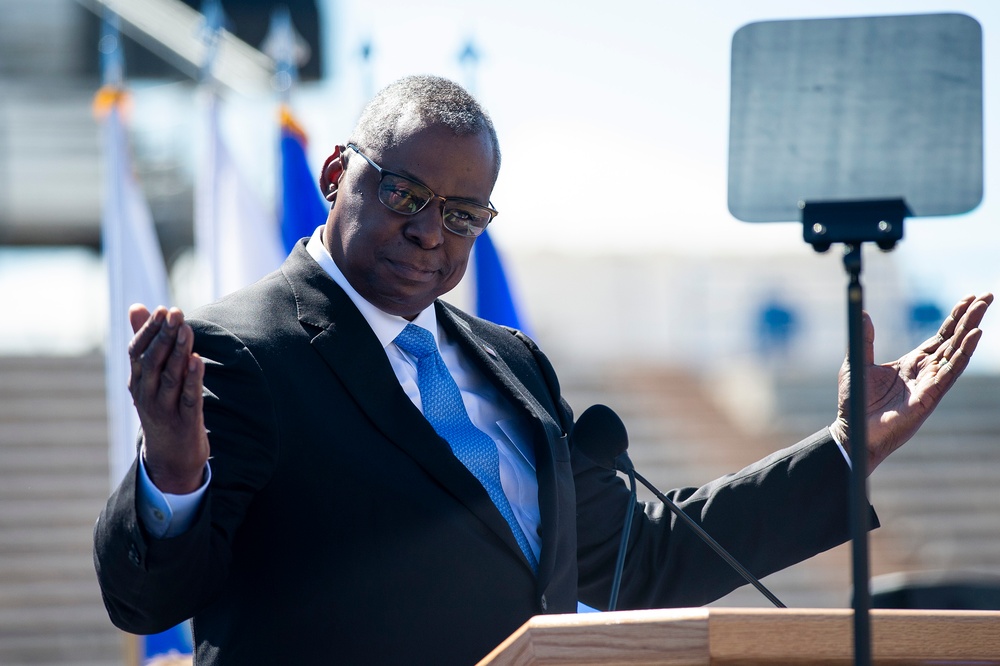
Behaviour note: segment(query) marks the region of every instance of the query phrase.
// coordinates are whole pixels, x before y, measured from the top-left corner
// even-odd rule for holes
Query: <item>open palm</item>
[[[936,334],[918,347],[891,363],[876,365],[874,361],[874,327],[868,315],[864,314],[863,325],[866,376],[868,472],[872,471],[889,455],[912,437],[966,368],[982,334],[979,326],[994,296],[988,293],[979,297],[967,296],[957,303]],[[850,372],[846,359],[839,375],[839,403],[837,419],[831,428],[839,441],[850,447],[850,433],[848,425]]]

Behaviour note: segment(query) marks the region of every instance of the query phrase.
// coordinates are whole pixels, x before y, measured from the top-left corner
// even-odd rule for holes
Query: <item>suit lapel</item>
[[[548,433],[557,436],[561,433],[561,429],[546,409],[542,407],[521,380],[510,368],[497,351],[486,341],[475,334],[468,323],[454,314],[450,309],[441,305],[439,300],[437,310],[438,320],[442,323],[448,332],[460,345],[481,371],[493,380],[506,396],[517,405],[526,410],[533,419],[538,421]]]
[[[493,347],[473,331],[471,326],[439,301],[436,305],[439,322],[485,375],[516,405],[526,410],[532,426],[532,436],[536,459],[542,541],[542,549],[538,576],[539,586],[543,589],[551,577],[555,564],[555,535],[560,533],[558,501],[551,443],[562,436],[562,428],[539,402]],[[516,543],[511,535],[510,541],[516,549]]]
[[[283,269],[294,289],[300,322],[317,330],[311,344],[378,430],[409,456],[490,528],[529,566],[508,525],[481,484],[453,454],[447,442],[438,436],[429,423],[402,390],[381,345],[368,324],[346,294],[303,249],[300,256],[292,255]]]

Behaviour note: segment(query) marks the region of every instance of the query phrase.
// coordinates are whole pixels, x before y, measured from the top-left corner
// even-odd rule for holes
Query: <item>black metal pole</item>
[[[623,528],[615,569],[608,606],[608,611],[616,611],[617,603],[630,534],[637,495],[637,488],[634,470],[629,470],[627,474],[630,482],[630,492],[627,503]]]
[[[856,666],[871,666],[871,640],[870,611],[871,606],[869,576],[868,542],[869,518],[867,491],[867,451],[865,377],[865,345],[863,327],[863,291],[860,278],[862,264],[861,243],[845,244],[844,265],[850,277],[848,288],[848,316],[850,389],[849,406],[850,454],[851,461],[850,508],[853,566],[854,646]]]

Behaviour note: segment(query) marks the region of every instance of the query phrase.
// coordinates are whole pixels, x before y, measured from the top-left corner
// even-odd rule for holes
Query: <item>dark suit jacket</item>
[[[574,612],[578,598],[598,608],[607,602],[628,491],[622,480],[575,452],[567,436],[573,419],[548,360],[524,334],[477,319],[439,301],[437,318],[476,366],[531,418],[538,476],[542,547],[538,577],[534,577],[508,527],[486,493],[404,394],[374,334],[352,302],[299,245],[279,271],[195,314],[196,349],[206,361],[205,412],[212,450],[212,481],[193,528],[178,538],[150,539],[136,517],[134,467],[110,499],[95,528],[95,560],[106,605],[114,624],[133,633],[153,633],[194,617],[197,664],[473,664],[533,614]],[[763,576],[846,540],[847,467],[825,431],[742,471],[699,488],[674,491],[673,496],[749,569]],[[682,526],[676,528],[662,505],[638,505],[618,608],[703,605],[744,582]]]

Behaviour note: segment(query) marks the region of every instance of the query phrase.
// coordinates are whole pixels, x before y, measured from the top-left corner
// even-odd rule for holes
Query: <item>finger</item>
[[[959,321],[965,314],[972,303],[976,300],[974,295],[967,295],[958,301],[939,328],[937,335],[928,339],[920,349],[927,353],[932,353],[938,350],[942,344],[951,338]]]
[[[951,361],[953,356],[962,348],[967,337],[974,331],[978,331],[983,318],[989,306],[989,300],[976,299],[967,309],[958,322],[950,339],[943,345],[939,354],[940,359],[944,361]]]
[[[173,343],[164,362],[160,378],[157,398],[165,405],[171,406],[176,405],[183,389],[188,363],[193,347],[193,331],[189,325],[183,321],[183,315],[180,310],[174,308],[168,314],[164,331],[175,331]]]
[[[160,390],[165,366],[174,349],[179,328],[183,323],[183,314],[176,308],[169,310],[157,308],[152,321],[156,321],[162,317],[157,331],[139,357],[140,371],[142,380],[140,386],[141,397],[145,400],[155,399]],[[180,381],[181,377],[175,374],[174,379],[176,383]],[[142,330],[137,337],[144,335]]]
[[[165,320],[168,311],[165,307],[159,306],[150,314],[143,305],[140,310],[134,306],[129,311],[129,319],[135,334],[130,342],[128,350],[130,357],[135,360],[140,358],[159,332]],[[146,313],[145,320],[140,320],[142,311]]]
[[[151,314],[143,304],[136,304],[130,307],[128,315],[132,327],[135,334],[128,344],[128,352],[130,363],[130,369],[129,388],[135,398],[137,389],[142,376],[142,357],[151,342],[159,332],[167,313],[166,308],[160,306]]]
[[[191,353],[188,358],[183,389],[180,402],[182,415],[191,418],[199,418],[202,412],[203,392],[203,386],[205,367],[203,360],[197,353]]]
[[[964,338],[962,343],[949,358],[944,360],[939,366],[933,381],[942,392],[947,391],[967,368],[982,335],[982,331],[978,328],[970,331]]]
[[[129,306],[128,314],[133,333],[138,333],[143,324],[148,320],[151,314],[144,304],[138,303]]]
[[[867,365],[873,365],[875,362],[874,345],[875,337],[875,331],[873,323],[868,313],[863,311],[862,314],[862,322],[864,346],[864,363]]]
[[[962,321],[966,329],[978,328],[982,321],[993,299],[993,295],[988,293],[983,296],[976,299],[968,308],[963,316]]]

